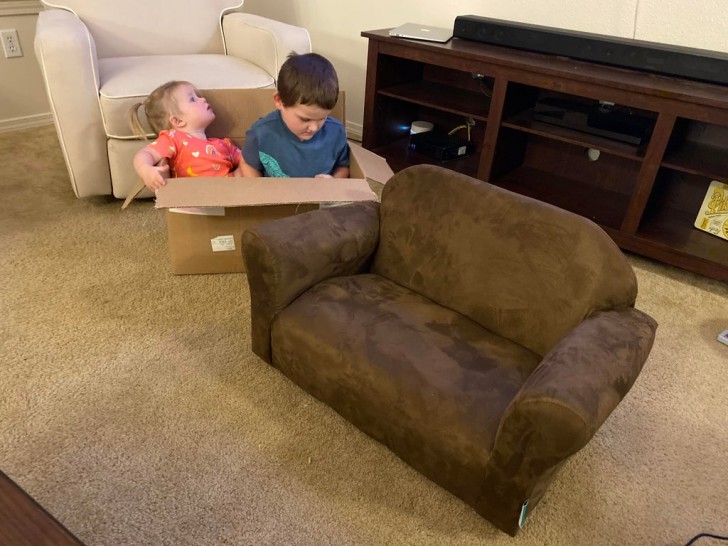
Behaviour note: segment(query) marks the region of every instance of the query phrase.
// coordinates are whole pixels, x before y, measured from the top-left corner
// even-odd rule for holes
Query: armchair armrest
[[[250,291],[251,311],[251,332],[253,351],[267,362],[271,364],[270,334],[271,324],[277,314],[297,297],[312,286],[330,277],[355,274],[364,270],[377,246],[379,234],[379,204],[367,202],[323,209],[260,224],[246,230],[242,238],[242,248]]]
[[[81,20],[69,11],[53,9],[40,12],[37,21],[34,47],[44,80],[49,101],[55,121],[57,133],[68,169],[73,189],[77,197],[110,194],[111,184],[106,143],[106,137],[98,101],[98,64],[94,40]]]
[[[530,509],[537,503],[553,475],[567,458],[585,446],[631,388],[651,350],[657,325],[651,317],[633,308],[624,310],[600,311],[585,320],[559,342],[545,357],[504,412],[487,468],[486,487],[503,493],[502,511],[505,525],[515,528],[522,503],[528,499]]]
[[[222,23],[226,54],[247,60],[257,65],[276,78],[280,67],[292,51],[303,54],[311,52],[311,43],[309,34],[306,29],[255,15],[244,13],[231,13],[224,16]]]

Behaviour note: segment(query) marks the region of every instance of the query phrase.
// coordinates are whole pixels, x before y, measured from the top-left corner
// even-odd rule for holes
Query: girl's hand
[[[158,166],[154,166],[148,165],[143,167],[139,173],[146,187],[147,187],[151,190],[155,191],[166,184],[165,176],[169,171],[169,165],[165,163]]]
[[[136,153],[133,160],[133,165],[138,175],[147,187],[151,190],[155,191],[166,184],[165,176],[169,171],[169,161],[149,146],[145,146]]]

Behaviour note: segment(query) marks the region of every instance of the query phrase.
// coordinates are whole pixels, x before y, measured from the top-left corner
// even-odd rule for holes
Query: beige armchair
[[[61,0],[53,2],[43,0],[46,10],[39,14],[34,48],[42,71],[53,116],[74,192],[77,196],[108,195],[123,198],[130,192],[137,179],[131,159],[142,143],[131,131],[128,116],[130,107],[143,99],[157,86],[169,80],[189,80],[202,90],[253,88],[274,88],[277,71],[290,52],[311,52],[310,36],[304,29],[250,14],[240,13],[244,0]]]

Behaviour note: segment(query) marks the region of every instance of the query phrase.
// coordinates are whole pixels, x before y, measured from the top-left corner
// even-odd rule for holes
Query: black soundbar
[[[456,16],[453,33],[455,37],[507,47],[557,55],[604,64],[713,83],[728,84],[728,54],[720,52],[603,35],[507,21],[471,15]]]

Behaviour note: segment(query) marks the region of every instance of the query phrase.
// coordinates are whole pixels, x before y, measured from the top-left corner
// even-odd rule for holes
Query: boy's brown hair
[[[339,87],[337,74],[331,62],[321,55],[314,53],[301,54],[291,53],[280,69],[277,82],[277,91],[284,106],[290,107],[299,104],[317,106],[326,110],[332,110],[338,101]]]
[[[189,85],[195,88],[192,84],[186,81],[173,80],[163,84],[150,93],[143,103],[136,103],[130,110],[129,114],[131,127],[137,136],[148,137],[139,119],[138,112],[139,107],[143,105],[147,120],[155,135],[159,135],[162,130],[169,130],[171,126],[169,119],[171,115],[178,115],[179,111],[178,107],[172,95],[175,90],[181,85]]]

